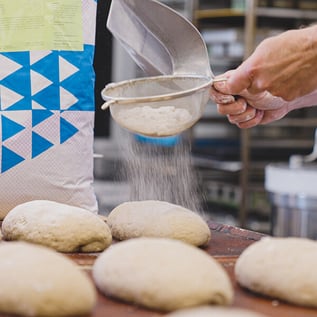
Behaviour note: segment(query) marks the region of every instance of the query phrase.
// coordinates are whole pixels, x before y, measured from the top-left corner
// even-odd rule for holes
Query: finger
[[[244,129],[246,129],[254,127],[262,123],[262,119],[264,115],[264,111],[262,110],[258,110],[257,108],[255,116],[251,119],[247,121],[236,124],[239,128]]]
[[[279,108],[281,109],[273,110],[266,110],[264,113],[264,115],[261,121],[261,124],[265,124],[273,122],[279,120],[285,116],[288,112],[285,108]]]
[[[248,68],[247,61],[242,64],[234,71],[232,71],[225,84],[226,88],[226,92],[234,95],[238,95],[239,94],[246,89],[250,88],[252,84],[252,75],[248,70]]]
[[[210,98],[217,104],[229,104],[234,102],[235,100],[234,96],[230,95],[228,95],[221,93],[212,87],[211,86],[210,93]]]
[[[219,114],[226,115],[236,115],[241,114],[245,112],[247,108],[247,104],[245,100],[242,98],[238,98],[237,100],[232,103],[228,104],[217,104],[217,110]]]
[[[235,115],[228,115],[228,119],[230,122],[231,123],[236,124],[246,122],[256,117],[257,112],[256,109],[251,106],[248,105],[245,111],[242,113]]]
[[[219,92],[226,95],[232,95],[230,89],[227,84],[228,79],[226,80],[216,81],[213,83],[213,87]],[[219,78],[217,77],[214,79],[216,80]]]

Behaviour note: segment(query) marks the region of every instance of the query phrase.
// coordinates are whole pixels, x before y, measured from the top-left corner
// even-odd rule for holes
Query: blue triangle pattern
[[[65,89],[78,98],[78,102],[70,107],[68,110],[75,111],[94,111],[94,96],[92,93],[89,97],[86,91],[93,91],[94,88],[95,76],[94,70],[92,64],[92,59],[94,47],[90,45],[84,45],[84,52],[61,52],[61,56],[70,63],[79,69],[79,71],[62,81],[60,85]]]
[[[78,132],[78,129],[73,125],[63,118],[60,118],[60,143],[62,144]]]
[[[49,141],[33,131],[32,134],[32,158],[34,158],[36,157],[47,150],[48,149],[54,145]]]
[[[8,118],[3,115],[1,116],[2,130],[2,141],[4,141],[15,135],[24,129],[25,129],[25,127]]]
[[[47,110],[36,109],[32,111],[32,127],[33,127],[40,123],[44,121],[53,115],[53,112],[48,110]]]
[[[95,76],[93,67],[94,45],[84,45],[84,51],[77,52],[59,51],[52,51],[51,53],[30,66],[30,52],[0,53],[15,62],[24,66],[0,81],[0,84],[24,97],[6,109],[0,110],[0,116],[2,113],[2,128],[1,137],[3,142],[26,128],[20,124],[3,115],[5,111],[22,110],[32,111],[32,128],[49,118],[54,113],[51,111],[58,111],[61,115],[60,102],[60,86],[67,90],[77,98],[78,102],[65,111],[94,111],[94,95],[86,92],[93,91],[94,87]],[[4,172],[24,161],[25,159],[14,151],[2,145],[1,168],[1,172]],[[30,150],[32,159],[38,156],[55,145],[44,137],[33,131]],[[52,81],[51,85],[40,91],[34,96],[31,95],[31,69]],[[60,55],[71,64],[72,64],[80,70],[60,83],[58,65]],[[60,144],[64,143],[78,132],[78,128],[63,118],[60,118]],[[43,109],[32,109],[32,100],[43,106]]]
[[[51,85],[42,90],[35,95],[33,97],[34,102],[35,101],[41,105],[45,108],[49,110],[60,110],[60,95],[59,86],[55,84],[51,84]]]
[[[93,62],[94,50],[94,46],[85,44],[84,46],[84,50],[82,51],[59,51],[60,56],[72,64],[76,67],[80,69],[89,67],[90,68]]]
[[[25,97],[15,103],[7,109],[14,110],[32,110],[31,103],[31,84],[30,73],[29,68],[23,67],[10,75],[6,77],[1,81],[1,85],[2,85],[11,90]]]
[[[21,65],[28,66],[30,65],[30,53],[27,51],[23,51],[25,52],[4,52],[0,54]]]
[[[51,51],[51,53],[38,61],[32,65],[31,64],[31,69],[45,77],[54,83],[59,83],[59,70],[58,66],[59,60],[59,55],[58,51]]]
[[[24,161],[24,158],[4,146],[2,146],[2,150],[1,167],[1,171],[2,173],[17,165],[23,161]]]
[[[31,97],[26,97],[15,103],[11,106],[6,109],[8,111],[12,111],[27,110],[31,110],[32,108],[32,102]]]
[[[14,90],[18,93],[22,95],[27,94],[27,95],[31,95],[31,89],[30,70],[29,66],[26,67],[24,66],[8,76],[4,78],[1,82],[2,85],[4,85],[9,88]]]

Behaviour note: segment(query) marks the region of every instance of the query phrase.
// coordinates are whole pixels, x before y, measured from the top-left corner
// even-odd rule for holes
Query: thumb
[[[234,71],[233,70],[229,70],[229,71],[215,77],[214,80],[213,87],[219,92],[223,94],[230,95],[231,95],[230,88],[227,83],[228,78],[230,78],[230,74]]]
[[[248,72],[245,70],[247,66],[246,63],[242,63],[238,68],[231,72],[230,71],[230,76],[228,77],[226,86],[230,93],[231,94],[237,95],[241,94],[241,92],[247,89],[251,86],[252,82],[252,79],[248,76]]]

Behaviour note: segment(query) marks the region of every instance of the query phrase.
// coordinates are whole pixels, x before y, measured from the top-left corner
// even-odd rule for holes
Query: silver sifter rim
[[[213,78],[209,78],[204,76],[186,75],[164,75],[160,76],[157,76],[140,78],[129,80],[122,81],[117,83],[111,83],[105,86],[101,93],[103,100],[107,101],[111,104],[123,104],[142,103],[159,101],[170,100],[177,98],[184,97],[192,94],[200,90],[206,89],[207,87],[211,87],[213,83]],[[132,97],[134,98],[126,97],[114,97],[108,94],[110,89],[115,89],[121,86],[131,85],[136,82],[141,83],[149,80],[154,81],[165,80],[170,78],[171,79],[193,78],[194,79],[205,79],[206,82],[196,87],[189,89],[171,93],[167,94],[156,95],[145,97]],[[106,101],[106,103],[102,106],[103,110],[109,106]]]

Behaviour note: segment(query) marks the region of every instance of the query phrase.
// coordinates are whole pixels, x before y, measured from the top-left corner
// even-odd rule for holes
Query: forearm
[[[317,89],[312,92],[308,94],[289,102],[288,106],[289,110],[290,111],[301,108],[311,107],[313,106],[317,106]]]
[[[231,72],[227,84],[229,94],[238,95],[245,90],[254,95],[266,91],[270,92],[272,95],[280,97],[287,101],[291,101],[307,94],[317,89],[317,24],[306,28],[287,31],[276,36],[268,38],[261,42],[249,58],[244,61],[237,69]]]

